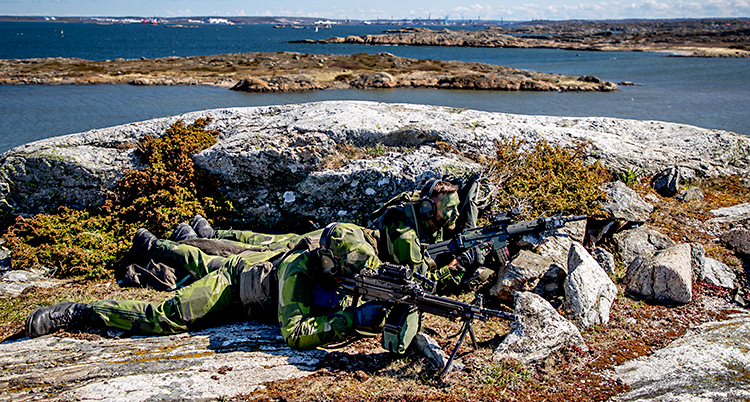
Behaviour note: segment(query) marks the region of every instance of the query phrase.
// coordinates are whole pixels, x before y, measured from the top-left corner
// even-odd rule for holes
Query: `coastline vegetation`
[[[697,324],[726,316],[726,311],[710,311],[701,302],[705,296],[728,298],[728,291],[705,284],[695,284],[693,303],[676,307],[652,305],[620,295],[612,306],[610,322],[581,333],[591,350],[587,354],[573,348],[564,348],[535,363],[524,365],[516,361],[491,362],[491,354],[509,330],[507,322],[493,320],[474,327],[481,348],[470,354],[465,347],[459,355],[466,368],[443,381],[435,378],[435,369],[417,351],[398,358],[380,353],[377,338],[362,338],[327,354],[320,368],[310,377],[274,382],[250,395],[240,395],[232,400],[439,400],[578,401],[605,400],[628,389],[626,385],[612,380],[607,373],[613,366],[660,349]],[[217,132],[205,129],[210,119],[200,119],[188,125],[179,120],[159,138],[147,137],[138,144],[138,155],[148,167],[141,171],[127,171],[103,208],[83,210],[68,208],[26,219],[19,218],[4,237],[6,246],[12,250],[14,268],[32,267],[37,264],[57,268],[56,277],[72,279],[67,285],[51,288],[34,287],[15,298],[0,299],[0,340],[19,335],[26,316],[37,307],[64,301],[88,302],[105,299],[135,299],[155,302],[170,297],[171,293],[113,286],[114,264],[130,245],[130,240],[137,227],[146,227],[160,237],[167,237],[175,224],[200,213],[218,224],[232,214],[232,203],[215,191],[219,180],[195,166],[190,156],[214,143]],[[598,189],[601,184],[617,176],[641,195],[651,194],[648,177],[633,169],[618,175],[587,159],[587,143],[569,149],[543,142],[532,145],[513,139],[497,143],[496,159],[483,160],[499,189],[495,209],[502,210],[524,204],[526,218],[554,212],[598,216],[596,205],[603,195]],[[711,209],[750,201],[750,187],[741,177],[726,177],[690,183],[704,189],[705,200],[687,203],[659,196],[650,224],[676,240],[711,244],[710,234],[693,223],[704,220]],[[326,162],[338,167],[348,159],[373,158],[389,152],[408,152],[406,148],[376,146],[363,149],[344,144],[338,147],[339,157]],[[437,334],[439,345],[448,350],[455,341],[447,336],[458,331],[460,323],[428,315],[423,324]],[[742,272],[742,260],[721,246],[706,247],[707,254],[728,264],[733,270]],[[78,334],[85,339],[97,339],[98,334]],[[670,322],[669,331],[662,329],[661,322]]]
[[[110,279],[114,277],[114,265],[130,246],[131,239],[137,228],[144,227],[161,237],[169,236],[175,223],[188,220],[197,213],[220,220],[232,210],[232,203],[217,192],[215,185],[219,180],[197,167],[189,156],[214,144],[217,131],[204,130],[210,119],[198,119],[189,126],[178,120],[162,137],[156,138],[148,136],[138,144],[138,156],[148,165],[147,169],[126,171],[118,186],[102,207],[83,210],[61,207],[56,213],[38,214],[31,218],[18,218],[3,237],[6,245],[12,252],[14,269],[41,265],[55,268],[56,278],[93,279]]]

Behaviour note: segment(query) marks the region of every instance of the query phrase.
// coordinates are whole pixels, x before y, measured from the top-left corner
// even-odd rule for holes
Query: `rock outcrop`
[[[1,400],[24,401],[31,400],[136,401],[159,400],[218,400],[252,392],[270,381],[302,377],[312,374],[327,352],[319,350],[303,351],[289,349],[277,328],[252,322],[247,322],[203,330],[181,335],[109,339],[93,337],[89,339],[61,338],[52,335],[0,344],[0,362],[4,368],[0,376]]]
[[[488,27],[482,30],[458,30],[452,29],[404,28],[386,31],[384,34],[340,37],[317,40],[293,41],[300,43],[418,46],[483,47],[498,48],[553,48],[571,50],[640,51],[672,51],[682,56],[750,58],[750,51],[736,44],[745,42],[747,28],[738,28],[738,25],[748,25],[733,20],[731,25],[708,19],[674,24],[666,24],[660,21],[581,21],[539,24],[535,22],[518,26]]]
[[[190,122],[200,117],[211,117],[213,121],[208,128],[220,131],[218,143],[194,156],[197,165],[223,178],[223,189],[251,225],[272,226],[285,219],[314,220],[324,222],[336,220],[358,221],[375,206],[401,191],[414,189],[425,173],[473,171],[480,166],[467,156],[478,160],[493,156],[495,140],[518,138],[534,143],[542,139],[562,145],[586,141],[591,143],[590,156],[598,158],[612,170],[624,170],[634,165],[646,174],[653,174],[676,164],[696,178],[743,172],[750,160],[730,153],[739,146],[750,146],[748,139],[732,133],[668,123],[604,118],[573,118],[513,115],[433,106],[346,101],[335,101],[293,105],[208,110],[42,140],[14,148],[0,155],[0,207],[5,214],[31,214],[52,210],[59,205],[83,206],[100,205],[126,169],[142,169],[134,152],[135,144],[147,135],[159,136],[178,119]],[[369,159],[347,160],[338,147],[344,144],[364,148],[381,148],[385,151],[371,155]]]
[[[577,324],[579,328],[586,329],[591,326],[609,323],[610,308],[618,291],[616,286],[594,259],[581,244],[576,243],[571,246],[568,258],[568,275],[565,280],[565,288],[566,304],[572,315],[572,321]]]
[[[644,258],[638,257],[631,263],[624,279],[627,291],[650,300],[655,300],[660,302],[684,304],[690,302],[692,297],[693,270],[692,265],[691,248],[690,244],[680,244],[657,252],[652,256]]]
[[[630,386],[631,390],[624,394],[615,396],[612,400],[616,402],[641,401],[696,401],[711,400],[740,401],[750,399],[750,389],[747,379],[750,356],[747,352],[750,347],[750,315],[744,313],[735,315],[724,321],[708,323],[691,332],[650,356],[629,361],[615,368],[615,377]]]
[[[543,298],[533,293],[527,292],[520,292],[515,295],[515,310],[516,320],[511,325],[511,331],[493,353],[492,359],[497,361],[506,358],[512,358],[527,363],[544,358],[553,351],[566,346],[575,346],[584,351],[589,351],[578,329],[570,322],[557,313],[555,309]]]

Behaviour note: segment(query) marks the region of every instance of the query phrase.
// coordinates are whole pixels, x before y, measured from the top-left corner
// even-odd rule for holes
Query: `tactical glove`
[[[370,301],[359,306],[354,309],[354,326],[355,330],[367,333],[375,334],[381,332],[383,327],[386,316],[388,312],[388,306],[384,304],[372,301]]]
[[[472,271],[479,267],[483,266],[485,261],[485,256],[483,251],[480,246],[476,246],[467,250],[456,258],[460,267],[465,271]]]

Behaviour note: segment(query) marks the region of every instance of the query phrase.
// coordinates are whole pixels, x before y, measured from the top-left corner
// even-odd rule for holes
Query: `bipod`
[[[442,379],[449,371],[457,353],[468,331],[472,342],[472,346],[475,351],[478,347],[472,324],[474,317],[473,313],[465,320],[460,332],[455,335],[461,334],[460,335],[447,363],[441,372],[438,378]],[[477,305],[478,307],[482,308],[483,300],[481,295],[478,295],[473,304]]]

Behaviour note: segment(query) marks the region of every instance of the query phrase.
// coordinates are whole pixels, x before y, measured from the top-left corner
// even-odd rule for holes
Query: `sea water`
[[[127,58],[204,55],[238,52],[265,52],[286,51],[341,54],[387,52],[404,57],[485,62],[524,69],[576,76],[591,75],[613,82],[632,81],[636,86],[620,86],[620,91],[607,93],[551,93],[417,89],[365,90],[333,90],[299,93],[271,94],[240,93],[213,87],[137,87],[125,85],[65,86],[0,86],[0,152],[24,143],[53,136],[211,108],[254,106],[327,100],[368,100],[393,103],[418,103],[510,113],[580,117],[601,116],[674,122],[750,135],[750,90],[750,60],[670,57],[666,54],[634,52],[586,52],[549,49],[512,49],[295,44],[291,40],[378,33],[389,26],[334,26],[330,29],[275,29],[269,25],[198,25],[194,27],[170,28],[142,24],[116,25],[38,22],[0,22],[0,58],[75,57],[96,60]]]

